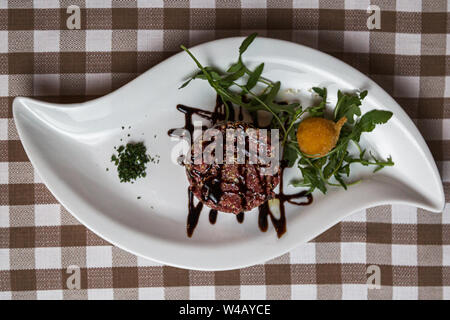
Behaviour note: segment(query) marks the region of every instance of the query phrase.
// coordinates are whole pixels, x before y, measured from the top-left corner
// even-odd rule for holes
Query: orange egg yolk
[[[319,117],[311,117],[302,121],[299,125],[297,132],[297,140],[301,151],[307,156],[311,158],[316,158],[324,156],[334,148],[339,138],[340,130],[347,120],[344,116],[336,123],[330,120]]]

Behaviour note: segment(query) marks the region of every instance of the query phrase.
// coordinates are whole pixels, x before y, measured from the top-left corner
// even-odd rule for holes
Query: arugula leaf
[[[279,91],[281,86],[281,82],[277,81],[278,82],[275,82],[267,95],[264,100],[267,103],[269,103],[273,101],[276,97]]]
[[[311,89],[315,92],[321,97],[325,100],[326,100],[327,94],[327,90],[324,86],[324,88],[314,87]]]
[[[247,49],[252,42],[253,42],[257,35],[257,33],[253,33],[247,37],[242,43],[239,48],[239,55],[241,56]]]
[[[340,158],[338,153],[335,153],[329,157],[328,162],[323,171],[323,173],[326,178],[330,178],[332,176],[336,169],[338,165],[339,163],[340,165]]]
[[[317,106],[309,107],[308,110],[307,110],[310,115],[310,116],[315,117],[320,117],[324,115],[325,105],[325,104],[326,103],[322,102]]]
[[[227,73],[233,73],[241,69],[242,67],[243,69],[243,63],[239,60],[238,62],[230,66],[230,67],[227,71]]]
[[[360,156],[360,158],[356,158],[346,157],[345,161],[349,164],[354,163],[359,163],[364,166],[374,165],[375,167],[374,172],[376,172],[387,166],[393,166],[394,164],[392,157],[389,156],[385,161],[383,160],[379,160],[376,158],[371,154],[371,158],[372,160],[365,159],[364,157]]]
[[[293,181],[290,183],[295,187],[309,187],[308,193],[312,193],[316,188],[320,190],[322,193],[326,193],[327,189],[324,182],[317,173],[315,168],[310,166],[298,166],[301,171],[303,178],[303,180],[299,180]]]
[[[325,158],[320,158],[316,159],[310,162],[318,169],[322,169],[322,168],[325,164],[327,161],[327,159]]]
[[[181,44],[181,49],[182,49],[188,53],[188,54],[193,60],[197,66],[201,71],[204,75],[212,87],[216,89],[216,86],[210,73],[211,69],[210,71],[207,66],[206,69],[195,57],[187,48],[182,45]]]
[[[327,94],[327,90],[324,86],[324,88],[312,87],[313,91],[317,93],[322,99],[322,101],[317,106],[313,106],[308,108],[308,112],[311,116],[316,117],[317,117],[323,116],[326,106]]]
[[[338,120],[344,117],[347,119],[347,123],[350,124],[354,123],[354,117],[357,116],[361,116],[361,111],[358,105],[356,104],[347,104],[341,108],[339,113],[335,119]]]
[[[360,128],[361,132],[369,132],[373,131],[373,130],[377,124],[383,124],[385,123],[392,117],[393,113],[389,111],[381,110],[371,110],[363,115],[359,121],[356,128]]]
[[[246,85],[247,89],[250,90],[257,84],[258,80],[261,76],[262,72],[264,68],[264,63],[261,63],[251,74]]]
[[[392,112],[383,110],[371,110],[363,115],[360,119],[356,124],[353,131],[352,135],[352,139],[358,142],[362,133],[365,132],[370,132],[374,130],[377,124],[383,124],[387,122],[392,116]]]
[[[299,156],[299,154],[295,148],[289,144],[286,144],[283,150],[283,159],[285,160],[287,168],[288,167],[292,167],[295,163]]]
[[[366,90],[362,91],[359,95],[360,100],[362,100],[367,96],[368,92],[369,91]]]
[[[289,110],[293,110],[293,113],[289,111],[286,121],[284,122],[289,124],[288,125],[285,136],[284,137],[282,143],[284,146],[289,137],[291,140],[296,140],[295,131],[297,130],[292,130],[298,128],[299,123],[298,121],[300,118],[307,110],[303,110],[303,109],[299,104],[297,105],[291,104],[292,108],[289,108]],[[293,134],[290,133],[293,132]]]
[[[221,85],[226,88],[230,87],[233,83],[235,81],[242,77],[245,73],[245,68],[241,68],[235,72],[226,76],[219,81],[220,85]]]
[[[334,177],[345,190],[347,190],[347,185],[339,174],[335,174]]]
[[[185,87],[193,80],[195,79],[193,78],[191,78],[189,79],[181,85],[178,89],[181,89]]]
[[[355,116],[361,116],[361,112],[360,108],[361,102],[361,96],[365,98],[365,95],[350,95],[342,93],[339,89],[338,94],[338,100],[336,106],[334,110],[334,120],[336,121],[342,118],[342,117],[346,117],[347,121],[347,124],[353,124],[355,120],[354,119]]]

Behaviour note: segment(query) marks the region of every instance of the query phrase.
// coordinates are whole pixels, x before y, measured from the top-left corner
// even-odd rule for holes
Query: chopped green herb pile
[[[303,175],[303,179],[290,182],[295,186],[308,188],[309,192],[318,189],[325,194],[327,190],[327,185],[346,187],[357,182],[346,182],[343,177],[349,177],[351,163],[359,163],[365,166],[373,165],[377,171],[385,167],[395,165],[390,157],[386,160],[379,160],[369,153],[370,157],[366,157],[366,150],[360,147],[359,142],[362,133],[373,131],[376,125],[385,123],[392,117],[392,112],[381,110],[372,110],[361,116],[361,101],[367,96],[367,90],[357,94],[348,94],[338,91],[338,100],[335,107],[332,120],[336,121],[345,116],[347,120],[340,133],[339,139],[335,147],[327,154],[319,158],[308,157],[301,152],[296,138],[296,132],[302,117],[307,115],[313,117],[325,117],[327,94],[326,88],[313,88],[314,92],[323,99],[316,105],[304,108],[298,103],[285,104],[275,101],[281,86],[280,82],[274,82],[261,76],[264,68],[263,62],[252,71],[243,63],[242,56],[258,34],[254,33],[246,38],[239,48],[238,60],[234,63],[224,72],[216,68],[202,65],[186,47],[180,46],[193,60],[199,69],[198,73],[186,81],[179,89],[183,88],[195,79],[206,80],[222,99],[225,106],[225,121],[229,116],[229,109],[232,104],[243,107],[253,115],[260,110],[269,112],[273,115],[271,127],[280,129],[283,152],[283,159],[289,168],[297,164]],[[348,148],[351,141],[359,151],[359,157],[355,158],[349,155]],[[258,94],[254,89],[258,86]]]
[[[146,152],[146,148],[142,141],[137,143],[129,143],[125,146],[122,145],[117,148],[118,155],[114,154],[111,157],[111,161],[117,166],[118,174],[120,182],[129,182],[137,179],[146,176],[146,165],[150,160],[150,156]]]

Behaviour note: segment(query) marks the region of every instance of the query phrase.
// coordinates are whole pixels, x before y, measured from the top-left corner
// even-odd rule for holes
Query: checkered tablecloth
[[[134,1],[96,0],[0,0],[0,299],[148,298],[153,299],[226,299],[373,298],[450,299],[450,204],[441,215],[400,205],[376,207],[354,214],[315,239],[272,261],[244,269],[224,272],[205,272],[177,269],[142,259],[114,247],[79,224],[54,198],[34,171],[23,149],[15,128],[11,108],[15,96],[29,96],[56,102],[79,102],[95,98],[118,88],[159,62],[179,51],[179,44],[193,45],[218,38],[247,34],[256,31],[262,36],[285,39],[327,52],[352,65],[373,79],[394,97],[416,123],[426,140],[439,167],[444,183],[447,202],[450,198],[450,4],[445,0],[408,0],[386,1],[352,0],[232,0],[226,1],[202,0],[180,1],[145,0]],[[81,30],[67,30],[67,8],[72,5],[81,7]],[[381,30],[367,30],[368,5],[377,5],[381,10]],[[369,265],[379,266],[382,288],[368,290],[367,283]],[[82,289],[67,289],[67,281],[71,274],[70,266],[79,266]]]

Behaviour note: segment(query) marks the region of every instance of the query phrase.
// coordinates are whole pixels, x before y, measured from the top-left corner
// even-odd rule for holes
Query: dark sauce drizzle
[[[268,229],[268,222],[269,216],[279,239],[286,231],[285,203],[287,202],[294,205],[303,206],[311,204],[313,200],[313,196],[305,191],[287,195],[283,193],[283,182],[284,170],[286,166],[282,162],[281,167],[279,187],[279,193],[275,195],[275,199],[279,199],[280,218],[276,218],[271,211],[267,201],[259,206],[258,224],[261,231],[266,232]],[[220,121],[225,120],[225,106],[218,95],[216,102],[216,106],[213,112],[178,104],[176,108],[185,115],[185,124],[183,128],[189,132],[192,138],[194,130],[194,126],[192,120],[194,114],[211,122],[211,126]],[[203,203],[199,202],[194,206],[194,195],[189,186],[188,191],[188,204],[187,233],[188,237],[191,237],[198,223],[199,217],[203,207]],[[221,196],[220,181],[214,181],[217,179],[213,179],[206,186],[209,190],[208,195],[208,199],[218,203]],[[241,121],[244,119],[242,107],[239,107],[239,112],[236,118],[235,112],[232,106],[229,111],[229,118]],[[218,211],[210,208],[209,215],[209,220],[211,224],[215,224],[217,220]],[[257,115],[254,111],[251,115],[252,123],[255,127],[259,127]],[[244,222],[245,213],[242,212],[236,215],[236,219],[240,223]],[[174,132],[179,128],[175,128],[168,131],[168,135],[174,137],[181,137]],[[306,201],[300,202],[294,200],[306,199]],[[241,172],[241,176],[245,176],[245,172]],[[260,182],[265,183],[265,181]]]
[[[307,193],[307,191],[303,191],[293,194],[287,195],[283,193],[283,181],[284,171],[285,165],[282,164],[280,173],[279,192],[274,198],[279,199],[280,219],[275,218],[273,214],[270,209],[267,201],[258,207],[259,212],[258,223],[260,230],[264,232],[268,230],[268,217],[269,217],[277,233],[279,239],[286,231],[286,226],[285,203],[287,202],[291,204],[300,206],[304,206],[308,205],[312,203],[313,199],[312,195]],[[306,198],[306,201],[302,202],[295,201],[293,200],[299,199],[303,199]]]
[[[193,232],[198,223],[198,220],[203,207],[203,203],[198,201],[198,205],[194,205],[194,195],[189,188],[188,193],[188,204],[189,212],[187,220],[187,233],[188,237],[192,237]]]
[[[210,209],[209,216],[209,220],[211,224],[215,224],[216,223],[218,211],[214,209]]]

